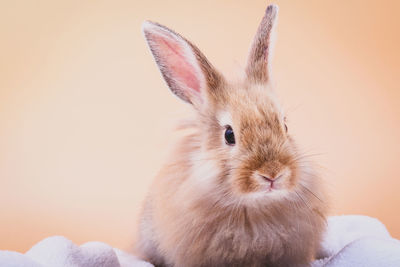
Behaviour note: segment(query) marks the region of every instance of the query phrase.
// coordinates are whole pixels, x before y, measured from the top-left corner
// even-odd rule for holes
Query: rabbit
[[[179,98],[192,106],[195,114],[186,127],[191,129],[177,144],[173,152],[154,180],[143,206],[138,225],[136,249],[139,256],[157,266],[185,267],[204,266],[308,266],[315,257],[326,225],[327,206],[322,181],[303,157],[289,133],[284,114],[277,100],[271,81],[271,65],[272,41],[276,24],[278,9],[277,5],[269,5],[259,27],[249,53],[248,61],[240,81],[232,82],[227,80],[211,64],[195,45],[174,31],[157,23],[145,21],[142,28],[147,43],[165,81],[172,92]]]

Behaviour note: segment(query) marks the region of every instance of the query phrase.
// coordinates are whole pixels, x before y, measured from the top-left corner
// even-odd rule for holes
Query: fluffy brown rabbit
[[[269,5],[252,45],[245,72],[245,77],[239,82],[229,82],[214,68],[196,46],[175,32],[157,23],[147,22],[143,24],[144,35],[165,80],[172,92],[184,101],[192,105],[196,114],[190,125],[194,130],[182,139],[174,153],[159,173],[151,187],[140,218],[137,248],[139,255],[157,266],[174,266],[179,267],[204,266],[307,266],[315,256],[325,225],[326,208],[323,192],[318,178],[304,160],[288,132],[284,115],[271,88],[270,75],[271,42],[278,12],[277,5]]]

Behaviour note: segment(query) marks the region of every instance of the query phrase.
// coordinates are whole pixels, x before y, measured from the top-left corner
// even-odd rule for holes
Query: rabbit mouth
[[[267,184],[267,192],[271,192],[275,190],[277,190],[277,185],[273,183],[275,182],[273,181],[268,181]]]
[[[260,183],[260,188],[259,193],[261,193],[263,195],[274,196],[278,196],[283,195],[288,192],[288,189],[284,181],[277,180],[279,181],[264,181]]]
[[[257,171],[253,173],[253,178],[257,179],[259,184],[261,185],[261,191],[269,193],[277,191],[282,191],[283,188],[284,190],[284,181],[282,180],[285,180],[286,174],[280,174],[273,178],[270,176],[263,174]]]
[[[282,189],[282,185],[279,184],[279,183],[272,181],[267,181],[265,185],[263,187],[265,188],[264,192],[265,191],[268,193],[279,191],[283,190]]]

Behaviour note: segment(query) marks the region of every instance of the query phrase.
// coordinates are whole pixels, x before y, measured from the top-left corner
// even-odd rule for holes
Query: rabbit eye
[[[286,133],[288,132],[288,128],[286,122],[284,125]]]
[[[227,125],[229,126],[226,126],[225,135],[224,133],[226,144],[230,145],[234,145],[235,143],[235,138],[233,130],[231,127],[232,126]]]

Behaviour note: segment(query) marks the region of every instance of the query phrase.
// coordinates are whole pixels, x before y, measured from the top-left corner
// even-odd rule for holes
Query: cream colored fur
[[[268,80],[270,33],[276,19],[277,7],[269,6],[258,32],[250,54],[245,78],[240,82],[232,83],[225,80],[211,65],[194,45],[179,35],[163,26],[153,24],[144,28],[146,38],[164,76],[174,87],[170,89],[185,101],[194,105],[197,114],[187,126],[194,130],[182,139],[153,182],[143,208],[138,234],[137,251],[144,259],[158,266],[188,267],[193,266],[307,266],[314,257],[320,243],[325,224],[326,202],[320,181],[285,129],[284,115]],[[202,70],[199,79],[203,83],[198,99],[193,100],[190,86],[174,83],[174,79],[185,80],[163,72],[176,66],[168,66],[167,62],[174,62],[168,57],[176,57],[184,61],[189,47],[197,60],[195,70]],[[183,55],[179,49],[167,50],[158,45],[154,40],[164,40],[157,36],[161,30],[168,32],[168,38],[175,36],[181,42],[186,42]],[[236,141],[234,145],[227,145],[223,136],[228,124],[233,129]],[[183,75],[192,68],[184,69],[184,63],[182,69],[173,73]],[[277,178],[272,183],[262,177]],[[192,64],[193,56],[187,60]],[[258,61],[265,60],[265,64]]]

